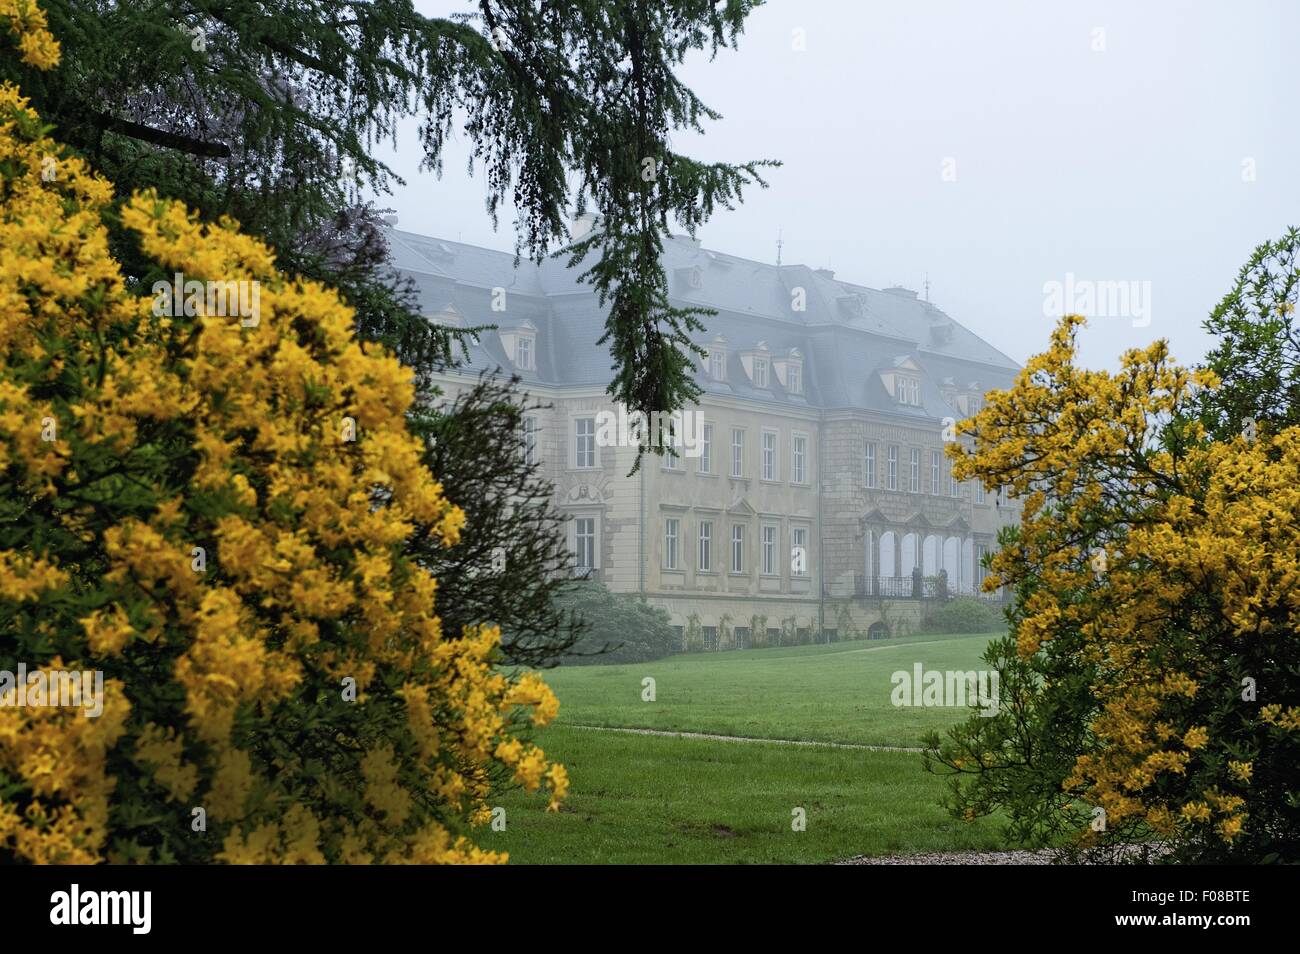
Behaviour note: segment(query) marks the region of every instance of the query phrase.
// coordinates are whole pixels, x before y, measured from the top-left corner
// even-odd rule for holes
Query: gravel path
[[[842,865],[1043,865],[1051,863],[1050,851],[1040,851],[1014,850],[989,852],[935,852],[905,855],[870,856],[860,856],[835,863]]]
[[[911,747],[842,743],[820,741],[779,739],[735,736],[716,734],[629,727],[615,727],[568,723],[558,723],[565,727],[587,730],[665,737],[672,737],[740,743],[763,743],[794,746],[851,749],[871,751],[909,753],[920,753],[924,750],[919,747]]]

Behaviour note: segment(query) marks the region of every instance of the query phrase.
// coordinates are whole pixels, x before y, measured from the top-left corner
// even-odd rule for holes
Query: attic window
[[[514,364],[521,370],[534,370],[534,338],[532,334],[526,333],[520,333],[516,340],[515,347],[515,355]]]
[[[900,376],[896,377],[895,389],[897,401],[901,405],[920,406],[919,381],[916,377]]]
[[[802,366],[800,362],[791,362],[787,371],[787,391],[792,394],[803,394],[802,377]]]
[[[709,373],[711,378],[717,381],[725,381],[726,355],[724,350],[717,348],[711,348],[709,354]]]
[[[768,378],[769,366],[768,359],[764,357],[755,357],[753,360],[753,381],[754,387],[764,389],[768,387]]]

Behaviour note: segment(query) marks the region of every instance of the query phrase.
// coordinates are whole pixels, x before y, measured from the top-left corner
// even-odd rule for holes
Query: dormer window
[[[515,354],[515,365],[522,370],[532,370],[534,366],[534,338],[530,335],[520,335],[516,341]]]
[[[719,335],[712,340],[708,347],[708,373],[711,379],[718,381],[725,381],[727,360],[726,339]]]
[[[802,375],[802,367],[800,363],[794,362],[789,365],[787,371],[787,389],[790,394],[803,394]]]
[[[895,380],[895,395],[899,405],[920,406],[920,390],[918,378],[899,375]]]
[[[768,387],[768,378],[769,366],[768,359],[764,357],[755,357],[753,367],[753,383],[756,388],[764,389]]]
[[[797,349],[792,349],[786,353],[774,355],[772,361],[772,368],[780,385],[784,388],[787,394],[800,396],[803,392],[802,367],[802,353]]]
[[[725,352],[718,350],[712,350],[710,353],[709,365],[710,375],[714,380],[720,381],[725,380],[725,365],[726,359]]]
[[[530,320],[525,320],[521,325],[511,328],[503,328],[499,333],[502,347],[507,357],[517,369],[525,371],[535,370],[536,340],[536,327]]]

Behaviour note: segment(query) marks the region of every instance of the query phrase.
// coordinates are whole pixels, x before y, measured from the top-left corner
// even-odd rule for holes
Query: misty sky
[[[1300,2],[1285,0],[1090,2],[773,0],[752,15],[737,50],[687,61],[682,78],[723,117],[700,136],[678,136],[674,149],[710,160],[780,159],[767,190],[753,190],[734,212],[721,211],[699,232],[705,247],[772,263],[781,229],[784,262],[834,268],[837,277],[874,287],[902,284],[920,291],[928,272],[931,301],[1019,362],[1043,347],[1052,322],[1044,313],[1044,283],[1074,281],[1150,282],[1149,325],[1138,318],[1095,318],[1084,338],[1083,363],[1111,367],[1121,350],[1165,336],[1181,362],[1197,361],[1209,344],[1200,324],[1257,244],[1300,222],[1300,79],[1294,66],[1300,32]],[[380,202],[397,210],[401,229],[512,251],[512,219],[508,211],[495,233],[484,209],[484,184],[466,176],[464,144],[451,144],[442,180],[418,171],[420,151],[413,133],[384,157],[408,183]],[[470,3],[416,0],[421,12],[439,15],[473,8]]]

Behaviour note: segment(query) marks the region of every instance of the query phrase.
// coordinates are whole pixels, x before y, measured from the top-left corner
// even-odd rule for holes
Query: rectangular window
[[[915,406],[920,406],[919,385],[919,381],[913,378],[909,383],[909,403]]]
[[[731,572],[736,573],[744,573],[744,525],[733,525],[731,537]]]
[[[704,626],[702,629],[703,650],[712,652],[718,650],[718,628],[715,626]]]
[[[773,481],[777,479],[776,469],[777,453],[777,433],[769,431],[764,431],[761,436],[762,444],[762,459],[761,464],[763,480]]]
[[[909,492],[914,493],[920,493],[920,451],[915,448],[909,449]]]
[[[581,571],[591,570],[595,565],[595,517],[585,517],[575,519],[575,549],[574,554],[576,567]]]
[[[731,436],[731,449],[732,453],[731,476],[736,477],[743,477],[744,441],[744,429],[733,428]]]
[[[792,438],[792,482],[800,484],[805,483],[807,475],[806,471],[807,463],[807,448],[808,440],[806,436],[797,435]]]
[[[759,358],[755,357],[753,361],[754,372],[753,381],[755,387],[764,389],[768,387],[768,373],[769,367],[767,358]]]
[[[673,570],[678,569],[678,552],[680,523],[678,518],[666,518],[665,523],[664,554],[664,569]]]
[[[938,495],[941,490],[941,475],[942,471],[941,460],[942,456],[940,451],[931,451],[930,494]]]
[[[575,466],[579,468],[592,468],[596,466],[596,426],[594,417],[575,418]]]
[[[761,528],[762,571],[763,575],[777,575],[777,549],[778,527],[770,525],[766,525]]]
[[[712,521],[701,521],[699,525],[699,540],[697,570],[704,572],[711,572],[711,547]]]
[[[538,463],[538,445],[539,423],[536,416],[529,415],[523,417],[521,421],[521,445],[523,460],[526,465],[532,465]]]
[[[670,444],[664,447],[663,466],[664,470],[676,471],[681,470],[681,458],[677,450]]]
[[[788,366],[787,379],[789,383],[788,391],[793,394],[802,394],[802,378],[801,365],[797,364],[792,364]]]
[[[807,546],[808,536],[808,528],[792,528],[791,533],[791,549],[792,553],[791,572],[793,576],[806,576],[808,572],[808,550]]]
[[[725,352],[720,350],[714,350],[710,352],[710,375],[715,380],[722,381],[725,377],[725,367],[726,359]]]
[[[528,370],[533,368],[533,342],[531,337],[526,335],[520,335],[516,340],[516,364],[521,369]]]
[[[986,501],[986,490],[982,480],[976,478],[974,482],[974,496],[976,504],[984,504]]]
[[[877,445],[873,442],[867,442],[865,452],[865,486],[868,488],[877,488]]]
[[[953,473],[952,461],[948,463],[948,492],[950,497],[959,497],[959,484]]]
[[[704,423],[702,429],[701,451],[698,466],[698,473],[707,474],[711,473],[711,455],[713,439],[713,423]]]
[[[898,488],[899,447],[891,445],[888,449],[887,474],[887,489],[895,492]]]

